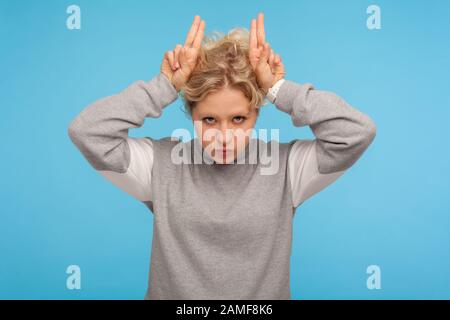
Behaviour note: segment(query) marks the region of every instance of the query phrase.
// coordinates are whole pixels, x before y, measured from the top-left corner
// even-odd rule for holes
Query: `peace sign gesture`
[[[184,46],[177,44],[173,50],[165,53],[161,66],[161,71],[173,84],[177,91],[181,89],[189,78],[197,62],[199,51],[201,47],[201,43],[204,36],[205,25],[205,21],[201,20],[200,16],[196,15],[186,38]]]
[[[285,69],[280,56],[271,49],[269,43],[265,42],[264,17],[263,13],[259,13],[257,19],[258,20],[252,19],[251,23],[249,47],[249,59],[253,69],[255,72],[258,84],[263,91],[267,93],[268,89],[285,76]]]

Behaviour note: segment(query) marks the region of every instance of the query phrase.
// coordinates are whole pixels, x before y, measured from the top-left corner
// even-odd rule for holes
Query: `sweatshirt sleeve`
[[[88,106],[73,119],[68,128],[68,133],[71,140],[94,169],[115,185],[140,201],[151,201],[151,172],[153,164],[153,146],[152,139],[146,138],[133,138],[128,136],[128,129],[142,127],[146,117],[156,118],[160,117],[164,108],[177,99],[179,93],[164,74],[160,73],[149,81],[140,80],[133,83],[121,92],[101,99]]]
[[[290,115],[294,126],[300,127],[309,125],[315,137],[315,140],[304,140],[296,139],[291,142],[292,146],[289,153],[288,164],[289,176],[291,183],[293,206],[297,207],[309,198],[332,183],[357,161],[375,138],[376,132],[376,125],[370,117],[351,106],[340,97],[332,92],[317,90],[309,83],[299,84],[289,80],[285,80],[276,95],[275,106]]]

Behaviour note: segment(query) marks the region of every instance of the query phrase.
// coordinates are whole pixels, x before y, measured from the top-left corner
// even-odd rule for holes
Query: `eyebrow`
[[[229,117],[244,116],[249,116],[251,112],[249,110],[248,112],[236,113],[231,114]],[[201,119],[202,118],[209,117],[218,118],[216,117],[218,116],[213,113],[206,113],[204,114],[200,114]]]

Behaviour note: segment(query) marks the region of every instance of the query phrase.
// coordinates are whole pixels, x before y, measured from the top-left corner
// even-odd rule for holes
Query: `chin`
[[[235,158],[233,157],[228,157],[225,159],[222,157],[213,157],[213,159],[214,159],[216,163],[221,164],[228,164],[233,162]]]

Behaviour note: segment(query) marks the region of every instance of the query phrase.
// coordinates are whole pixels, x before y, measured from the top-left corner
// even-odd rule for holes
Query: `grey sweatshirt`
[[[376,126],[370,117],[354,108],[334,93],[315,89],[311,83],[299,84],[286,79],[282,84],[274,102],[277,109],[290,114],[294,127],[309,125],[315,136],[313,140],[295,139],[286,143],[253,139],[239,157],[246,159],[256,154],[257,163],[208,164],[191,161],[179,162],[173,161],[173,150],[185,152],[190,160],[206,154],[197,138],[185,142],[167,137],[156,139],[151,137],[133,138],[128,136],[128,129],[142,127],[146,117],[158,118],[162,113],[164,108],[177,99],[178,93],[164,74],[159,74],[149,81],[136,81],[120,93],[98,100],[84,109],[71,123],[68,131],[71,139],[94,169],[112,183],[146,205],[154,215],[151,258],[146,299],[290,299],[290,263],[293,219],[296,209],[306,200],[332,183],[357,161],[376,136]],[[266,165],[260,157],[263,150],[277,151],[278,166],[268,174],[262,171]]]

